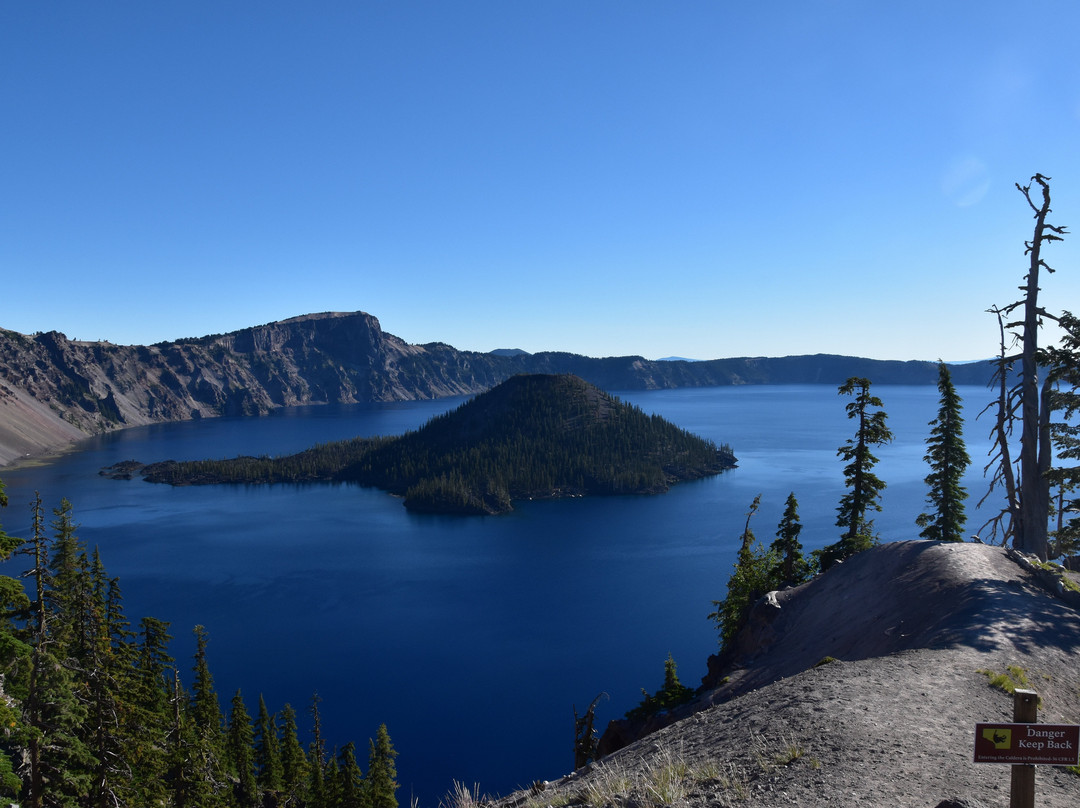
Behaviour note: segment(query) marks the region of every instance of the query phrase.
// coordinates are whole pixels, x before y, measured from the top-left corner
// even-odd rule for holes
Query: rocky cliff
[[[145,346],[73,341],[54,331],[29,336],[0,329],[0,465],[64,446],[77,438],[134,425],[233,414],[262,414],[275,408],[304,404],[425,399],[479,393],[518,373],[575,374],[603,389],[618,390],[775,383],[840,384],[850,375],[863,375],[878,383],[935,384],[937,372],[932,362],[888,362],[824,355],[798,357],[722,359],[704,362],[651,361],[638,357],[591,358],[568,353],[466,352],[441,343],[413,345],[383,331],[376,317],[357,312],[307,315],[229,333]],[[953,367],[956,383],[983,383],[988,375],[985,364]]]

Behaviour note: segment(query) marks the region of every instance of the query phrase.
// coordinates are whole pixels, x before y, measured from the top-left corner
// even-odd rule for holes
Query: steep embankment
[[[1012,697],[990,686],[986,671],[1023,677],[1042,698],[1039,721],[1050,723],[1080,723],[1079,614],[1039,586],[1033,575],[996,547],[912,541],[885,545],[865,552],[803,586],[777,593],[774,605],[761,604],[727,669],[710,673],[711,686],[696,704],[683,707],[680,719],[538,793],[512,795],[501,804],[647,804],[789,806],[816,808],[839,805],[935,806],[946,798],[960,797],[990,806],[1008,804],[1009,766],[972,763],[975,723],[1012,720]],[[1038,805],[1063,808],[1080,804],[1080,776],[1059,767],[1038,767]]]
[[[876,383],[934,384],[938,375],[932,362],[888,362],[823,355],[798,357],[721,359],[703,362],[651,361],[638,357],[593,358],[564,353],[463,352],[441,343],[411,345],[383,331],[377,319],[363,312],[312,314],[223,334],[145,346],[121,346],[103,342],[76,342],[55,331],[29,336],[0,329],[0,464],[61,447],[77,438],[134,425],[233,414],[258,414],[293,405],[426,399],[480,393],[517,374],[574,374],[603,389],[618,390],[775,383],[841,384],[850,375],[866,376]],[[953,368],[955,383],[983,383],[988,375],[985,366],[959,365]]]

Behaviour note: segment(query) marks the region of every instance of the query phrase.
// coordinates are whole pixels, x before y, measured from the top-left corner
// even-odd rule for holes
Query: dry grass
[[[490,798],[480,793],[479,784],[474,784],[471,789],[461,782],[454,780],[451,791],[440,801],[439,808],[476,808],[489,802]]]

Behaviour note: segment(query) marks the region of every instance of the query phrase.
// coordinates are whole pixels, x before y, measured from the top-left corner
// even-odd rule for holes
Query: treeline
[[[153,463],[142,467],[141,473],[148,481],[176,485],[191,485],[229,483],[255,484],[321,482],[339,480],[341,471],[354,464],[388,438],[355,438],[346,440],[321,444],[293,455],[277,457],[263,456],[244,456],[220,460],[168,461]]]
[[[404,496],[407,508],[442,512],[495,513],[510,510],[512,500],[577,495],[651,493],[664,492],[673,482],[707,476],[736,464],[730,447],[707,441],[605,393],[574,376],[518,376],[397,438],[357,439],[323,445],[284,458],[246,457],[215,461],[171,462],[146,466],[143,474],[149,481],[176,484],[298,482],[321,480],[346,481],[378,487]]]
[[[0,558],[25,555],[30,561],[22,579],[0,575],[0,794],[29,807],[86,808],[160,806],[167,808],[396,808],[396,754],[384,724],[367,746],[367,774],[361,768],[354,743],[330,751],[322,734],[317,695],[309,707],[313,741],[305,749],[299,740],[297,714],[289,704],[272,715],[261,696],[254,721],[239,690],[233,697],[227,717],[221,710],[207,658],[208,633],[201,625],[194,628],[196,644],[190,689],[185,687],[169,650],[169,623],[146,616],[133,628],[124,613],[119,581],[107,574],[98,550],[89,552],[77,535],[71,504],[64,499],[48,526],[40,496],[32,505],[32,536],[24,541],[0,531]],[[0,482],[0,507],[8,503]]]

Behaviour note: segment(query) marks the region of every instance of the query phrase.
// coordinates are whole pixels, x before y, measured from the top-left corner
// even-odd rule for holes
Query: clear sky
[[[1045,256],[1058,271],[1042,283],[1047,308],[1080,310],[1080,2],[809,0],[742,2],[668,0],[460,0],[20,2],[0,2],[0,327],[25,333],[58,329],[70,337],[140,344],[227,331],[307,313],[364,310],[408,343],[442,341],[463,349],[565,350],[590,355],[709,358],[827,352],[883,358],[966,360],[997,353],[997,325],[985,309],[1017,299],[1033,218],[1015,185],[1038,171],[1053,178],[1054,221],[1078,232]]]

